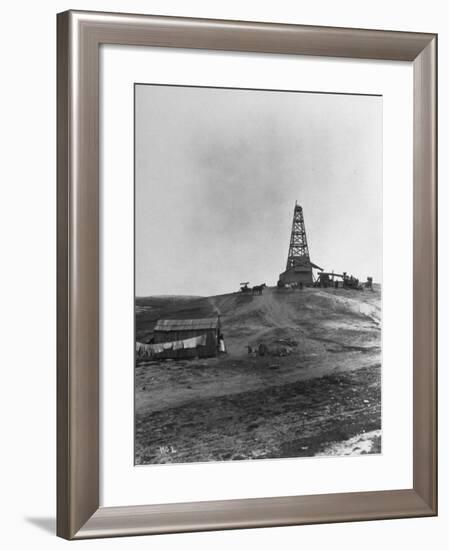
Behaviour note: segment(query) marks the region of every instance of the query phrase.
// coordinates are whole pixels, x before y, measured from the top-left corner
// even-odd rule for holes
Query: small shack
[[[173,348],[164,350],[163,357],[177,359],[199,357],[214,357],[218,354],[219,339],[221,328],[220,317],[212,317],[214,318],[190,319],[160,319],[155,326],[154,331],[153,340],[154,344],[166,344],[172,342],[184,342],[184,346],[173,346]]]
[[[299,284],[301,283],[305,286],[309,286],[313,285],[313,269],[321,270],[323,269],[313,263],[309,260],[305,261],[301,261],[297,260],[292,266],[287,268],[284,272],[279,275],[279,280],[278,287],[287,284]]]

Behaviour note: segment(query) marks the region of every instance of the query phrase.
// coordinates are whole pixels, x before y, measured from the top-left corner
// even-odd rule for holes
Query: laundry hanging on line
[[[187,349],[194,349],[199,346],[206,346],[206,334],[203,335],[176,341],[153,344],[145,344],[140,342],[136,342],[136,354],[140,357],[152,357],[164,353],[165,351]]]

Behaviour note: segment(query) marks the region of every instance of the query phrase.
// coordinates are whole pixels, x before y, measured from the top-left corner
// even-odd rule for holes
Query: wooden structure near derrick
[[[328,287],[362,290],[363,286],[360,284],[359,279],[351,275],[349,276],[345,271],[341,274],[332,272],[326,272],[322,271],[318,276],[314,284],[315,287],[327,288]],[[368,282],[371,286],[370,288],[372,289],[372,281],[372,277],[368,277]]]
[[[322,268],[311,262],[309,253],[302,206],[295,203],[289,249],[287,259],[286,270],[280,274],[278,284],[279,287],[292,284],[307,286],[313,285],[313,268],[322,271]]]
[[[185,341],[197,337],[205,336],[205,343],[194,348],[168,349],[163,352],[163,358],[181,359],[199,357],[213,357],[217,355],[219,344],[219,338],[221,330],[220,317],[212,317],[214,318],[190,319],[160,319],[155,326],[154,331],[153,340],[155,344],[164,344],[170,342]]]

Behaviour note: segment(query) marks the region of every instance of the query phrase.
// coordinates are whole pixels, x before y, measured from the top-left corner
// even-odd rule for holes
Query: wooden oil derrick
[[[302,207],[295,202],[289,248],[287,259],[286,268],[284,272],[280,274],[278,284],[279,287],[291,285],[310,286],[313,284],[313,268],[323,271],[322,268],[311,262],[310,258]]]
[[[287,260],[286,269],[300,265],[306,265],[310,263],[310,259],[307,241],[304,219],[302,207],[295,202],[289,250]]]

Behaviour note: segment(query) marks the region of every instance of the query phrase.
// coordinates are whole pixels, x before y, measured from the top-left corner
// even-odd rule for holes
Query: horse
[[[262,284],[253,286],[252,289],[252,294],[255,295],[262,295],[263,291],[263,290],[266,286],[266,284],[264,283]]]

